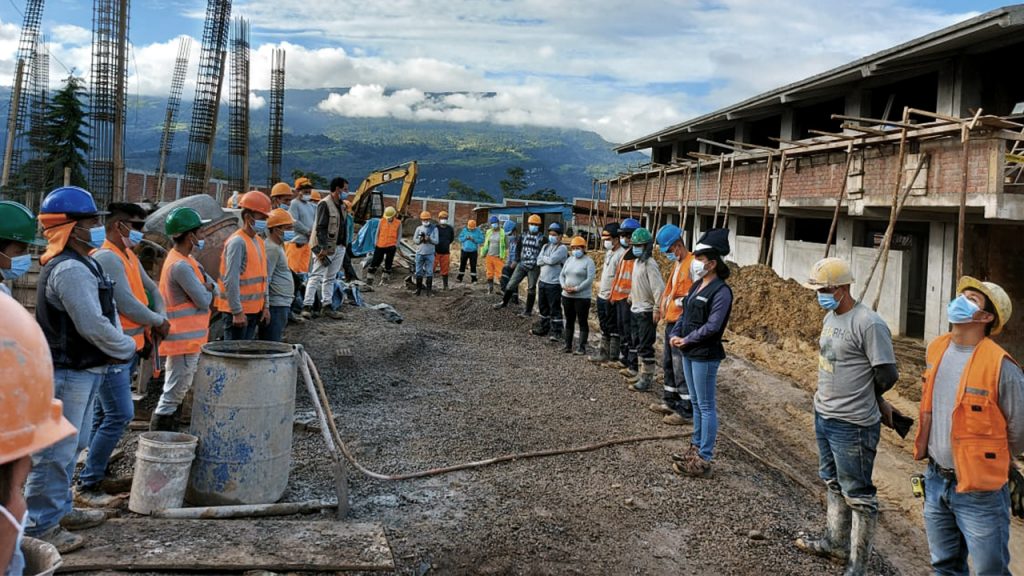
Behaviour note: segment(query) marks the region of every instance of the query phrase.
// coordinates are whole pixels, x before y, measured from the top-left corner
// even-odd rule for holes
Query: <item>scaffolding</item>
[[[28,136],[29,154],[24,164],[25,175],[22,183],[25,187],[21,201],[31,209],[35,209],[37,196],[44,191],[52,180],[49,174],[49,168],[46,164],[46,119],[49,100],[49,57],[41,40],[37,45],[33,56],[28,90],[26,99],[30,107]]]
[[[231,8],[231,0],[208,0],[190,130],[185,172],[183,195],[187,196],[206,193],[210,175],[226,56]]]
[[[5,146],[3,171],[0,180],[0,194],[9,195],[8,187],[11,175],[16,174],[22,158],[21,153],[25,146],[27,137],[26,122],[30,103],[26,93],[26,75],[31,73],[33,56],[39,43],[41,19],[44,5],[43,0],[27,0],[16,58],[14,86],[8,111],[7,134]]]
[[[283,126],[284,94],[285,84],[285,51],[281,49],[274,49],[272,56],[271,86],[270,103],[270,119],[268,149],[269,173],[268,186],[281,181]]]
[[[94,4],[89,116],[91,135],[89,165],[89,188],[99,206],[117,200],[123,200],[124,168],[123,158],[126,102],[125,98],[127,75],[126,58],[129,5],[128,0],[95,0]]]
[[[178,50],[171,82],[171,90],[168,98],[160,146],[157,176],[157,196],[159,201],[164,201],[165,197],[167,159],[173,147],[174,138],[177,131],[177,118],[192,45],[191,37],[182,36],[179,41]]]
[[[229,177],[231,189],[243,192],[249,189],[249,97],[250,63],[249,26],[245,19],[237,18],[234,25],[231,49],[231,68],[229,97],[230,105],[229,130]]]

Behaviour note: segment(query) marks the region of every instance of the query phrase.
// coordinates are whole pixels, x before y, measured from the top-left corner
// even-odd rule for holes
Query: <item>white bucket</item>
[[[25,560],[24,576],[52,576],[63,563],[61,556],[57,550],[51,543],[25,536],[21,547]]]
[[[145,432],[139,437],[134,474],[128,508],[133,512],[147,515],[156,510],[171,508],[178,508],[182,506],[197,443],[197,437],[188,434],[173,432]]]

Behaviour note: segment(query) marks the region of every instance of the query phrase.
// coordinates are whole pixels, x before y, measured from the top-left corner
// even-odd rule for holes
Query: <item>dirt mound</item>
[[[792,339],[809,344],[816,349],[825,312],[815,300],[813,292],[793,280],[783,280],[769,267],[761,264],[743,267],[733,266],[729,283],[734,292],[734,306],[729,325],[730,329],[737,333],[766,343],[784,347],[787,340]]]

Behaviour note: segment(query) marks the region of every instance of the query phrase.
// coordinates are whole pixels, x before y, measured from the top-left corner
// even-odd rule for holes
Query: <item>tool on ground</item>
[[[911,476],[910,480],[913,494],[914,498],[924,498],[925,494],[925,489],[924,476],[920,474],[916,474]]]

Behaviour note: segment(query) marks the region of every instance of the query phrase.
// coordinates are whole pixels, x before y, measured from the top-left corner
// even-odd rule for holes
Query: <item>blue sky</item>
[[[927,33],[1002,5],[996,2],[944,0],[785,0],[646,0],[390,0],[235,0],[233,14],[249,18],[252,31],[252,84],[257,90],[268,87],[270,51],[283,46],[288,52],[287,86],[294,88],[355,88],[333,94],[318,105],[325,112],[341,115],[577,127],[596,131],[611,141],[625,141]],[[133,0],[131,18],[132,57],[128,90],[134,93],[166,95],[179,35],[201,38],[205,0]],[[88,73],[92,1],[46,0],[43,28],[53,57],[84,76]],[[0,82],[10,85],[24,0],[0,0]],[[68,73],[54,61],[50,78],[55,82]],[[184,97],[189,98],[194,85],[189,80]],[[193,73],[198,54],[198,43],[193,50]],[[436,92],[463,92],[441,98]],[[266,102],[254,96],[256,108]]]

